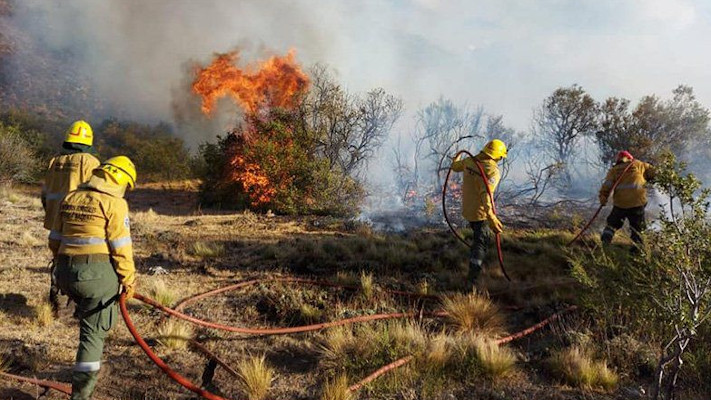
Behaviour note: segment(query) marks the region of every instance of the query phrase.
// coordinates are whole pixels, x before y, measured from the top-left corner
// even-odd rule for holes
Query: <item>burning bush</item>
[[[209,115],[219,97],[230,96],[244,113],[243,122],[225,137],[219,137],[217,143],[201,145],[203,187],[202,198],[204,205],[271,210],[288,214],[305,213],[347,215],[356,212],[364,196],[364,188],[357,175],[381,144],[387,132],[399,115],[402,102],[378,88],[361,97],[348,94],[319,66],[312,70],[313,86],[309,88],[310,80],[294,61],[294,52],[284,57],[273,57],[256,67],[237,68],[238,53],[217,55],[211,66],[198,69],[192,90],[203,98],[202,111]]]

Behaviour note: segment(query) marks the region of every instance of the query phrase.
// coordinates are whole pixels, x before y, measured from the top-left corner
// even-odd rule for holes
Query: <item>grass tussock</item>
[[[313,323],[319,321],[323,315],[323,311],[316,307],[312,306],[308,304],[302,304],[300,307],[299,312],[302,320],[308,323]]]
[[[332,368],[337,367],[345,360],[350,358],[355,347],[355,338],[352,330],[348,327],[341,326],[328,330],[323,336],[321,342],[318,346],[322,364],[327,368]]]
[[[148,296],[155,300],[162,305],[167,307],[171,307],[178,299],[179,294],[174,290],[167,286],[162,279],[157,277],[152,277],[148,282],[146,289]]]
[[[337,271],[335,279],[336,283],[343,285],[350,286],[354,286],[358,285],[359,281],[359,277],[351,272],[345,271]]]
[[[321,400],[349,400],[353,399],[353,395],[351,391],[350,393],[349,386],[347,376],[342,374],[331,380],[327,380],[324,385],[321,396]]]
[[[413,353],[418,353],[422,352],[427,348],[428,336],[427,332],[423,329],[421,325],[413,321],[408,321],[406,322],[396,322],[389,324],[388,328],[389,334],[396,349],[402,349],[406,352]]]
[[[364,298],[368,300],[373,300],[375,293],[375,287],[373,275],[372,273],[361,272],[360,279],[360,286],[361,292]]]
[[[449,363],[453,356],[454,346],[454,342],[452,338],[444,332],[441,332],[433,336],[429,340],[425,354],[425,362],[430,368],[437,369],[442,369]]]
[[[618,377],[613,371],[609,369],[605,361],[597,361],[593,360],[589,352],[578,346],[574,346],[554,353],[548,361],[553,373],[567,383],[582,388],[598,388],[608,390],[612,390],[617,385]]]
[[[448,297],[443,300],[443,308],[448,314],[447,318],[450,324],[455,327],[458,331],[468,333],[475,333],[487,336],[494,336],[501,335],[504,331],[504,320],[497,306],[491,302],[489,298],[474,291],[468,294],[458,294]]]
[[[0,353],[0,372],[8,372],[8,371],[10,367],[10,362],[9,358],[2,353]]]
[[[179,320],[173,319],[167,319],[158,327],[157,331],[158,335],[157,340],[162,346],[172,350],[182,350],[186,349],[189,341],[192,337],[193,331],[191,325]]]
[[[30,248],[42,245],[44,243],[38,239],[29,232],[25,230],[20,237],[16,240],[17,244],[24,248]]]
[[[480,337],[473,338],[473,347],[478,360],[479,367],[486,376],[495,380],[508,376],[513,370],[516,361],[516,357],[512,350],[507,347],[500,346],[494,341],[485,339]]]
[[[250,400],[261,400],[265,399],[271,387],[274,377],[274,370],[268,366],[264,355],[249,358],[240,362],[237,367],[237,371],[239,375],[239,386],[246,397]]]
[[[35,318],[36,322],[42,327],[46,327],[52,324],[54,320],[54,315],[52,307],[48,302],[42,302],[34,306],[33,311]]]
[[[202,258],[213,258],[222,256],[225,252],[224,244],[220,243],[200,241],[196,241],[191,244],[188,248],[188,253],[191,255]]]

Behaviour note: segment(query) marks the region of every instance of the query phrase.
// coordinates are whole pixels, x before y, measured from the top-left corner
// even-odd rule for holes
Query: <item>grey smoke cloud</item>
[[[613,95],[636,99],[651,92],[666,96],[679,82],[693,86],[700,102],[711,105],[711,81],[708,74],[711,57],[711,5],[703,0],[611,0],[475,1],[401,0],[395,1],[183,0],[20,0],[13,18],[37,40],[57,51],[72,51],[82,74],[108,104],[106,113],[147,121],[174,120],[174,99],[186,82],[186,72],[191,61],[207,62],[213,52],[226,52],[238,46],[246,49],[245,58],[253,59],[267,52],[285,53],[289,48],[297,48],[297,58],[306,66],[318,62],[332,66],[348,90],[362,91],[379,86],[403,98],[410,113],[443,95],[458,102],[483,106],[487,112],[504,115],[507,123],[520,130],[528,130],[532,109],[557,87],[578,83],[598,99]],[[210,128],[195,126],[183,133],[192,145],[220,133],[222,122],[212,121]]]

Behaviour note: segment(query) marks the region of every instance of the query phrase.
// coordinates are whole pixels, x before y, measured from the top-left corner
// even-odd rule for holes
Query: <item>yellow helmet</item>
[[[503,141],[497,139],[493,139],[484,147],[483,152],[484,153],[493,159],[506,158],[507,156],[507,148]]]
[[[70,143],[74,143],[83,144],[88,146],[92,146],[93,142],[93,131],[90,125],[86,122],[82,120],[78,120],[73,123],[66,132],[64,141]]]
[[[120,185],[127,185],[131,189],[135,188],[136,174],[136,170],[132,161],[127,156],[117,156],[109,159],[102,163],[99,168],[105,172],[114,182]]]

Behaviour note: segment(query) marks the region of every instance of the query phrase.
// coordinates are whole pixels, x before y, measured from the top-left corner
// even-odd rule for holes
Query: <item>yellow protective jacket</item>
[[[621,179],[613,194],[613,205],[619,208],[627,209],[647,205],[647,195],[646,182],[654,178],[655,171],[652,165],[638,160],[633,160],[630,167]],[[608,198],[614,184],[629,164],[629,162],[620,162],[614,166],[609,170],[600,190],[598,195],[602,198]]]
[[[452,170],[456,172],[464,172],[463,181],[462,206],[462,214],[467,221],[477,221],[490,220],[493,214],[493,206],[487,192],[485,184],[478,167],[472,158],[469,157],[456,161],[452,165]],[[480,153],[475,158],[482,166],[486,175],[487,183],[493,196],[496,188],[500,180],[500,172],[496,162],[488,156]]]
[[[119,186],[101,177],[93,175],[87,183],[80,185],[78,189],[68,194],[61,203],[62,238],[59,254],[68,255],[107,254],[111,256],[113,266],[120,278],[120,282],[125,285],[132,285],[135,279],[135,268],[133,257],[132,243],[127,202],[123,198],[125,186]]]
[[[88,181],[92,174],[92,170],[100,166],[100,162],[96,157],[88,153],[79,153],[62,155],[54,157],[50,162],[46,175],[41,197],[45,212],[44,227],[50,231],[50,246],[55,255],[61,239],[61,220],[59,216],[59,205],[62,199],[70,192],[77,189],[80,184]]]

